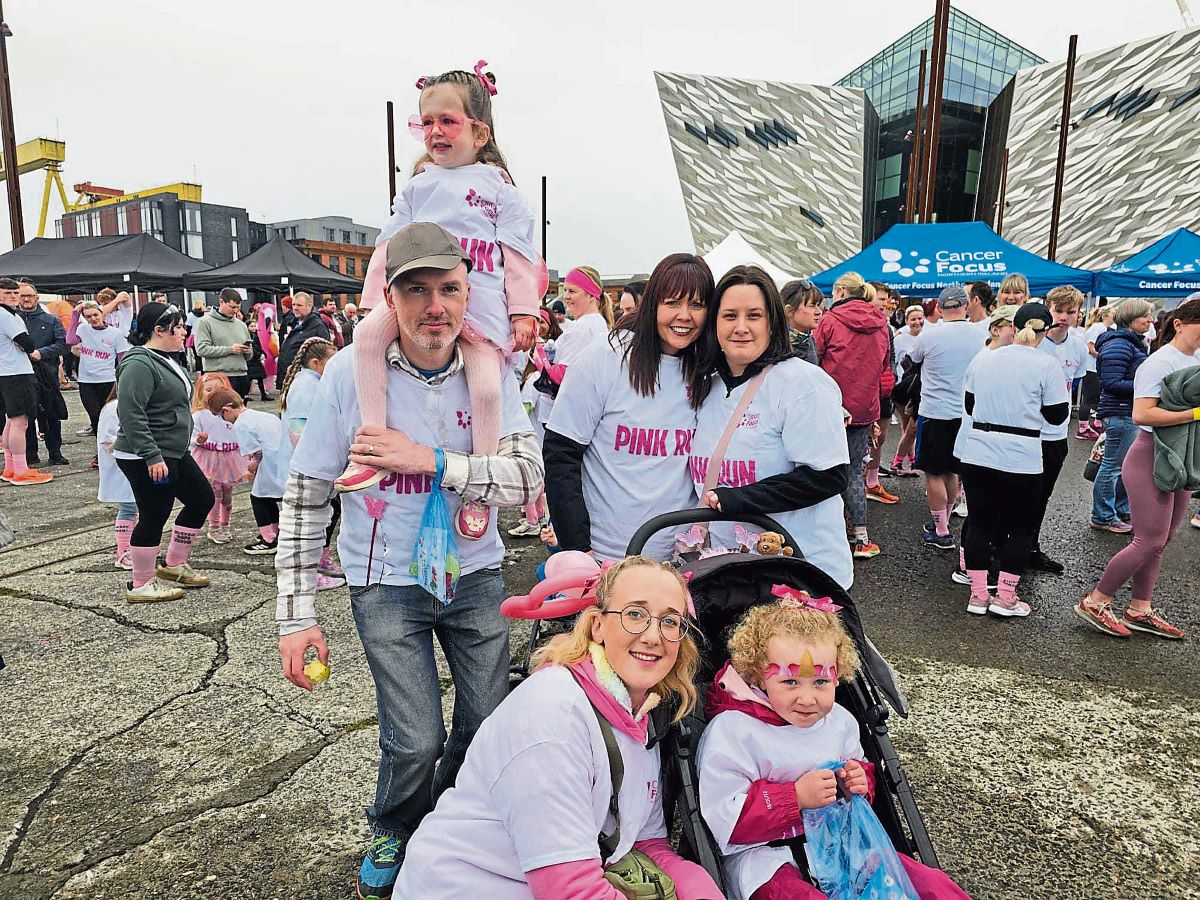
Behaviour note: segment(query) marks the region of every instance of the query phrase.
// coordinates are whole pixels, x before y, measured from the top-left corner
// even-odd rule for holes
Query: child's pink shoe
[[[114,568],[132,572],[133,567],[131,554],[127,552],[116,557],[114,561]]]
[[[476,541],[481,539],[489,529],[491,511],[487,506],[475,501],[470,502],[464,502],[455,520],[455,532],[465,540]]]
[[[343,578],[345,574],[343,568],[326,551],[322,556],[318,568],[319,573],[325,575],[335,578]]]
[[[386,471],[379,468],[350,463],[342,474],[334,483],[334,490],[340,493],[353,492],[369,488],[379,483],[386,476]]]
[[[316,582],[316,590],[321,591],[340,588],[346,585],[345,579],[322,574],[318,574]]]

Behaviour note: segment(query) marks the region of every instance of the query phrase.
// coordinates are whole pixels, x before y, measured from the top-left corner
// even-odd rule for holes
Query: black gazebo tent
[[[0,275],[12,277],[26,276],[33,281],[41,292],[65,294],[76,293],[93,293],[107,287],[117,289],[161,290],[182,288],[185,275],[209,268],[206,264],[171,248],[146,233],[132,235],[64,238],[36,238],[16,249],[0,256]]]
[[[326,268],[297,249],[278,234],[273,239],[247,256],[227,265],[196,273],[185,279],[185,287],[194,290],[219,290],[226,287],[260,290],[274,294],[289,294],[301,289],[318,293],[361,293],[362,282]]]

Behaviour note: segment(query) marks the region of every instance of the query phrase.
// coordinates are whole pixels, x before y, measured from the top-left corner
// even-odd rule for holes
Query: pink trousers
[[[907,856],[900,854],[901,863],[922,900],[970,900],[970,896],[960,888],[942,871],[922,864]],[[750,900],[823,900],[827,895],[803,879],[798,869],[791,864],[783,864],[770,880],[761,886],[753,894]]]

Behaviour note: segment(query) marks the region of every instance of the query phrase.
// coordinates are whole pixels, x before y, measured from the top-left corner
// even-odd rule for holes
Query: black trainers
[[[70,461],[60,454],[50,456],[46,465],[53,466],[70,466]]]
[[[269,543],[261,538],[244,547],[243,552],[250,556],[265,555],[271,555],[277,553],[277,540]]]
[[[1048,556],[1045,552],[1040,549],[1036,549],[1030,553],[1027,564],[1028,568],[1038,571],[1056,575],[1064,574],[1065,568],[1062,564]]]

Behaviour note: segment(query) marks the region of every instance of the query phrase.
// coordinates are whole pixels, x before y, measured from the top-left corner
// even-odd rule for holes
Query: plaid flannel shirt
[[[289,475],[281,510],[276,561],[278,595],[276,616],[282,636],[316,625],[316,579],[327,526],[332,518],[333,483],[293,471]],[[493,507],[521,507],[533,502],[542,490],[544,469],[539,446],[532,432],[522,432],[500,438],[496,454],[479,455],[447,450],[442,487],[468,501],[480,502]],[[392,367],[433,384],[439,384],[462,369],[462,357],[456,346],[449,368],[428,378],[411,365],[395,342],[387,349],[387,360]]]

